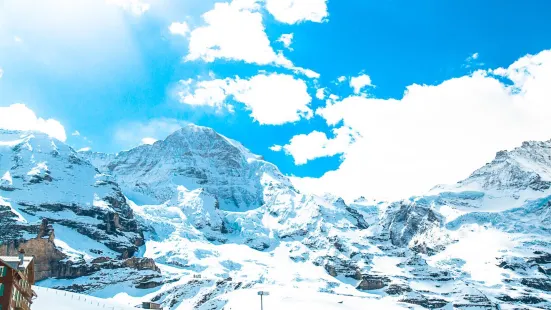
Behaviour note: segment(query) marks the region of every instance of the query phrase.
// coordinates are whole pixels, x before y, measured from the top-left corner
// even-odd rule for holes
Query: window
[[[0,283],[0,297],[3,296],[4,292],[4,284],[2,283]],[[1,310],[1,307],[0,309]]]
[[[7,268],[3,266],[0,266],[0,277],[2,277],[6,276],[7,270]]]

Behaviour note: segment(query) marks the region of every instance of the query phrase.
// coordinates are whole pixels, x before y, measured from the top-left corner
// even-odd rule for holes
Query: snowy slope
[[[551,252],[551,141],[543,142],[526,142],[521,146],[509,152],[504,151],[498,152],[494,160],[473,173],[470,177],[453,185],[435,187],[427,196],[413,198],[405,202],[391,204],[384,220],[396,245],[406,246],[423,255],[429,267],[447,269],[453,277],[454,285],[445,290],[440,287],[424,283],[422,287],[425,291],[441,295],[445,293],[457,293],[459,283],[464,283],[495,304],[507,305],[512,304],[524,307],[550,308],[551,286],[549,267]]]
[[[37,298],[33,301],[32,308],[34,310],[50,310],[54,309],[59,310],[96,310],[100,309],[119,310],[127,310],[136,309],[129,305],[125,305],[112,300],[98,298],[86,295],[79,294],[42,287],[34,286],[33,289],[37,294]]]

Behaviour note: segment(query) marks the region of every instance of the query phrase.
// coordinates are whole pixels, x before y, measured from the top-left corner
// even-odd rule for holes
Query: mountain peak
[[[180,129],[172,133],[169,137],[175,135],[179,135],[196,134],[200,133],[207,134],[218,134],[215,130],[209,127],[201,126],[192,123],[188,123],[180,128]]]
[[[551,140],[549,141],[527,141],[510,151],[504,150],[497,152],[495,158],[490,162],[475,171],[467,178],[453,185],[439,185],[431,190],[433,193],[449,191],[455,192],[462,191],[479,191],[484,192],[491,191],[493,192],[498,191],[504,194],[512,194],[524,191],[530,191],[541,192],[550,188],[551,184]]]
[[[274,165],[263,161],[261,157],[253,154],[241,144],[218,133],[211,128],[189,124],[169,135],[166,139],[159,141],[152,145],[143,145],[121,153],[104,165],[107,172],[116,176],[120,183],[134,199],[156,203],[163,203],[177,198],[184,191],[192,191],[202,188],[211,195],[217,198],[221,209],[241,211],[253,209],[260,207],[264,200],[262,183],[265,174],[270,174],[269,179],[276,180],[287,183],[285,178]]]

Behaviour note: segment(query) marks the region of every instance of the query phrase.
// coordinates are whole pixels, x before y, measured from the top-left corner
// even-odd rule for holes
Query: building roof
[[[28,267],[31,262],[32,262],[33,258],[32,256],[25,256],[23,259],[23,263],[22,267],[20,264],[20,260],[18,256],[0,256],[0,261],[2,261],[12,268],[12,269],[19,270],[20,268],[25,269]]]

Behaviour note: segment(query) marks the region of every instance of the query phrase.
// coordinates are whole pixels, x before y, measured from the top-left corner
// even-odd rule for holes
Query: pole
[[[259,295],[261,296],[261,310],[263,310],[263,295]]]

